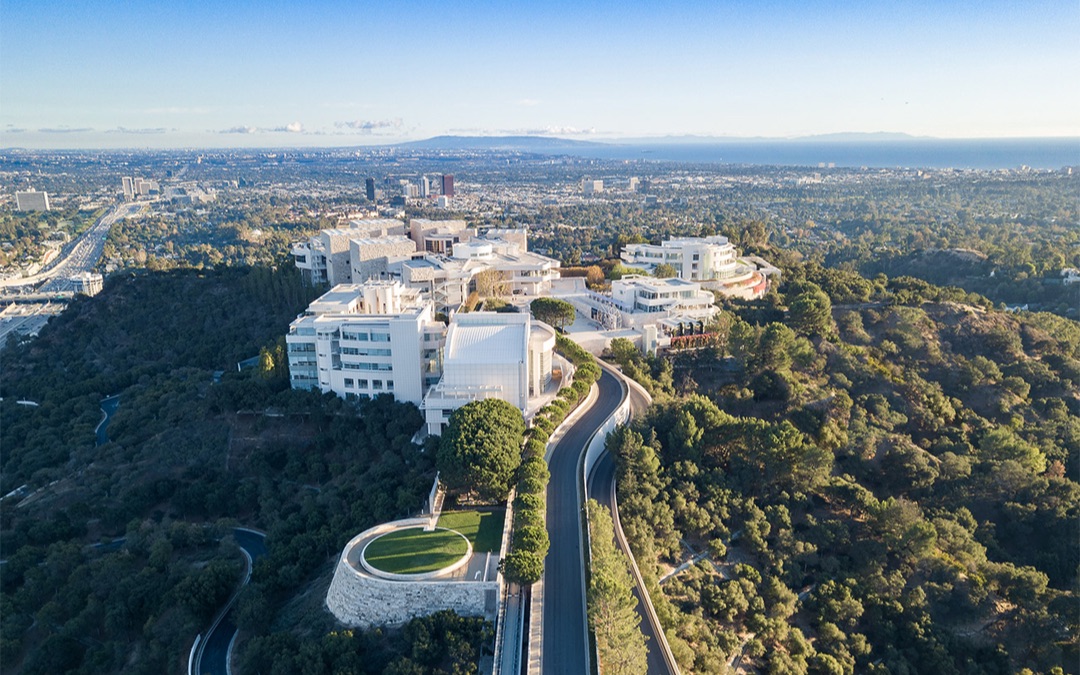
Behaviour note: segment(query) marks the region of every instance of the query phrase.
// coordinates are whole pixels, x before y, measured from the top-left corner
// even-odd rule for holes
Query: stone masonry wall
[[[425,616],[444,609],[451,609],[463,616],[483,616],[489,619],[494,618],[498,593],[498,583],[494,580],[487,582],[449,581],[429,581],[405,582],[380,579],[359,572],[350,565],[343,554],[339,561],[326,597],[326,605],[338,620],[351,627],[363,627],[399,624],[419,616]]]

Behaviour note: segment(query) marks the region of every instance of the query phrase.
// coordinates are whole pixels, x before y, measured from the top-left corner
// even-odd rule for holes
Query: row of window
[[[372,371],[392,371],[392,365],[388,363],[357,363],[343,362],[341,365],[342,369]]]
[[[365,342],[369,341],[374,342],[390,342],[390,337],[389,333],[377,332],[356,332],[343,330],[340,337],[345,340],[349,340]]]
[[[391,349],[385,348],[368,348],[346,347],[341,347],[341,354],[350,355],[375,356],[391,356]]]
[[[376,391],[394,391],[394,380],[388,380],[373,380],[361,379],[355,380],[352,378],[344,378],[344,382],[345,388],[350,389],[354,388],[365,389],[369,388]]]

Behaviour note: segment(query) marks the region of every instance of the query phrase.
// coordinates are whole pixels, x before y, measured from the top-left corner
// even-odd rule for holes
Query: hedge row
[[[522,451],[522,463],[518,466],[511,551],[502,562],[504,575],[510,580],[525,585],[537,582],[543,573],[543,561],[550,544],[545,524],[546,490],[550,475],[544,456],[550,436],[569,414],[587,395],[592,385],[602,373],[593,356],[571,340],[559,334],[557,338],[558,351],[575,365],[574,383],[560,391],[556,398],[539,410],[533,420],[533,425],[526,433]]]

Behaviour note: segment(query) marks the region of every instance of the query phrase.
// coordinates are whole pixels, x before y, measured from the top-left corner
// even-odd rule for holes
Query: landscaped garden
[[[427,533],[419,527],[392,531],[373,540],[364,551],[364,558],[370,566],[381,571],[398,574],[417,574],[436,571],[445,568],[462,559],[468,551],[468,544],[464,536],[455,531],[444,529],[437,529]]]
[[[438,521],[438,527],[457,531],[466,537],[473,546],[474,552],[479,553],[491,552],[498,553],[501,545],[504,523],[505,509],[490,509],[451,511],[442,512]]]

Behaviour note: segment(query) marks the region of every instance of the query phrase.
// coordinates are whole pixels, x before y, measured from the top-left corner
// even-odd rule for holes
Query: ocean
[[[744,140],[670,143],[656,142],[626,143],[598,143],[560,147],[551,151],[556,154],[612,160],[681,162],[814,167],[833,164],[837,167],[957,169],[1014,169],[1025,166],[1035,169],[1055,169],[1080,165],[1080,138],[1045,138],[1041,139],[928,139],[861,141]]]

